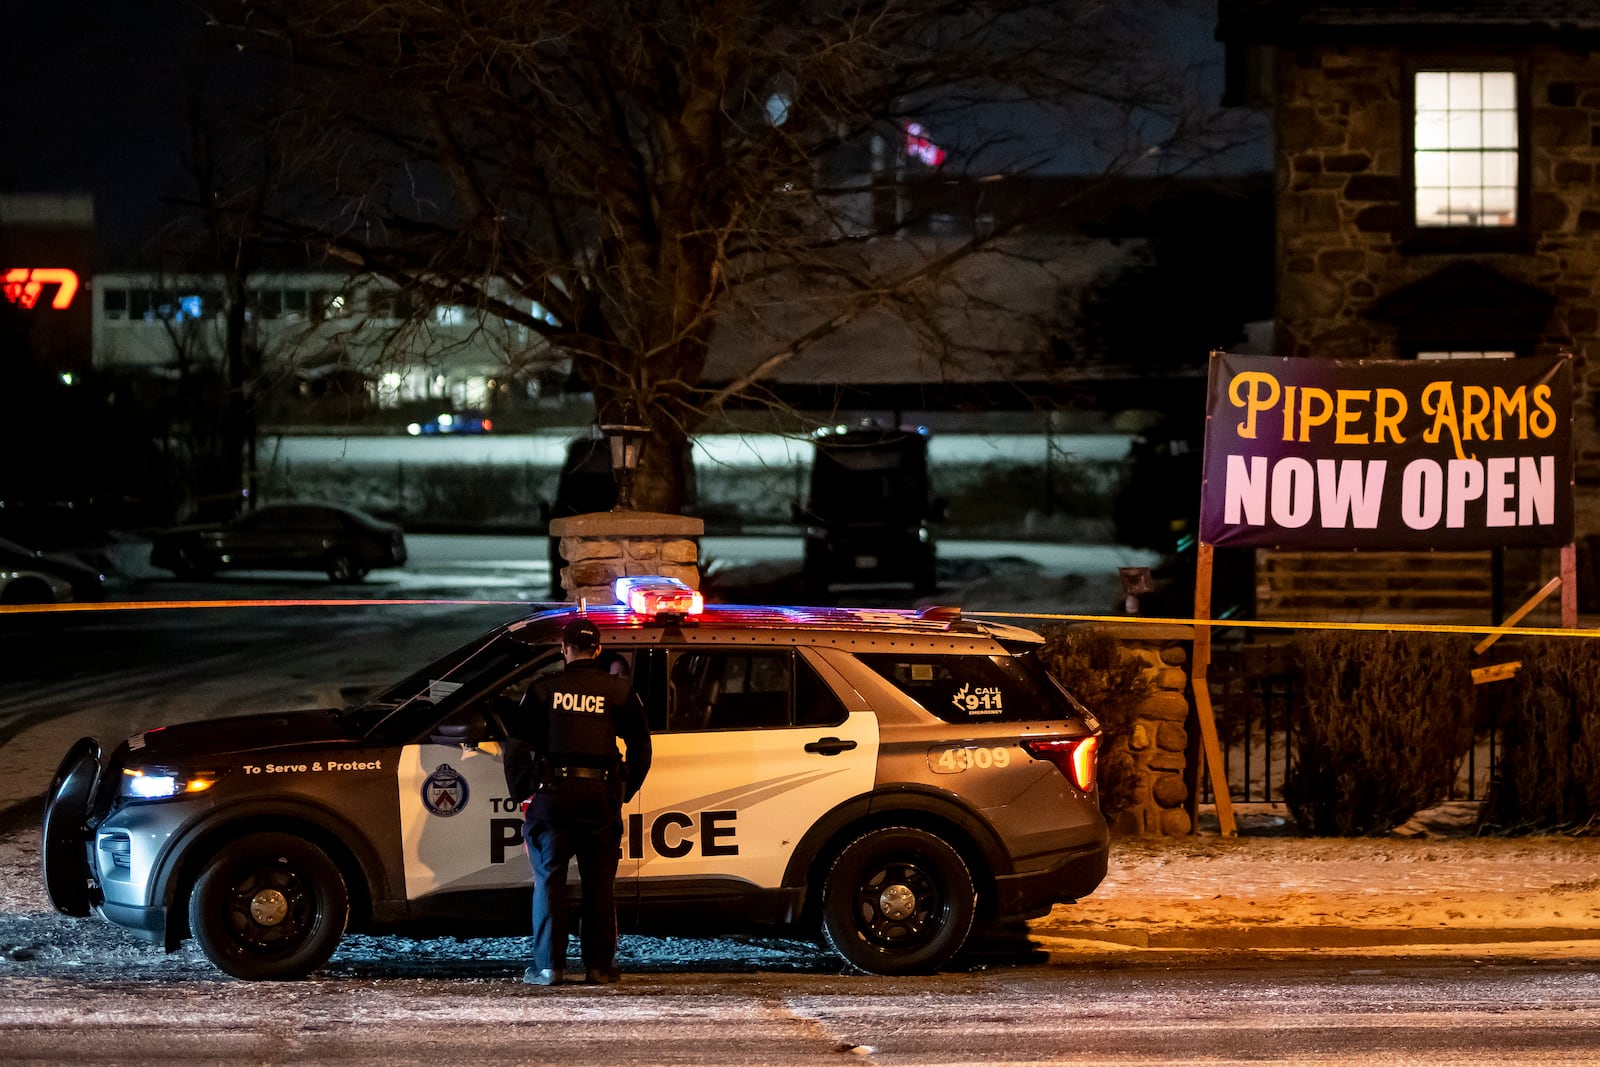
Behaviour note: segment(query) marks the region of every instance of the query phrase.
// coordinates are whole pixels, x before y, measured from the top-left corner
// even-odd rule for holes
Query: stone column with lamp
[[[615,509],[551,520],[550,535],[559,538],[559,551],[566,564],[561,573],[562,588],[570,602],[612,603],[614,580],[626,576],[656,574],[677,579],[698,590],[700,583],[698,539],[704,534],[704,520],[678,515],[635,511],[632,507],[632,483],[649,428],[630,424],[607,424],[600,427],[610,444],[612,469],[619,485]]]

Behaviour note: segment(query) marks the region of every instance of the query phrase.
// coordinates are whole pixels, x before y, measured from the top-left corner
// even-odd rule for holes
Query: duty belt
[[[559,767],[556,771],[558,777],[571,777],[591,779],[605,779],[609,777],[610,773],[607,769],[581,766]]]

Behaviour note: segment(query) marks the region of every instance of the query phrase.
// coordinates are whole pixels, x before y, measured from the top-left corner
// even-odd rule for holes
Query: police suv
[[[561,667],[559,632],[580,611],[601,628],[606,648],[621,655],[650,717],[654,755],[650,776],[626,808],[617,898],[623,928],[704,933],[783,927],[817,931],[852,966],[881,975],[938,970],[961,950],[976,922],[1035,917],[1093,891],[1105,875],[1109,840],[1094,785],[1100,725],[1037,661],[1041,636],[1025,629],[963,619],[957,609],[892,610],[704,605],[699,594],[666,579],[620,579],[617,606],[549,609],[498,627],[355,707],[211,720],[148,730],[108,749],[85,737],[66,754],[46,796],[43,873],[54,906],[69,916],[97,915],[172,949],[190,935],[222,971],[247,980],[301,978],[327,962],[346,930],[424,936],[526,933],[531,870],[519,837],[519,798],[507,796],[499,743],[530,682]]]

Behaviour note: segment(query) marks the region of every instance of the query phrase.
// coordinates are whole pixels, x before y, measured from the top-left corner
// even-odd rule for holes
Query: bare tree
[[[1190,92],[1161,59],[1128,5],[1102,0],[531,0],[208,0],[216,26],[246,50],[268,49],[291,69],[296,103],[277,117],[279,132],[294,131],[299,149],[271,218],[276,236],[311,242],[354,267],[412,288],[419,307],[462,304],[530,331],[529,354],[566,357],[594,392],[601,421],[643,421],[654,433],[635,492],[639,506],[675,512],[682,502],[681,461],[690,433],[717,405],[752,389],[794,354],[867,312],[925,299],[976,253],[989,252],[1025,222],[1019,217],[937,242],[887,240],[906,226],[893,189],[904,178],[907,122],[948,131],[949,147],[970,173],[1021,171],[1069,154],[1078,168],[1108,174],[1158,162],[1170,171],[1214,147]],[[732,381],[710,389],[703,375],[716,324],[738,304],[792,303],[785,341],[750,357]]]

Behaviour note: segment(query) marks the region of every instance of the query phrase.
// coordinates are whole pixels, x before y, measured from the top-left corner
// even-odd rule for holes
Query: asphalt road
[[[0,976],[0,1060],[40,1063],[133,1063],[560,1064],[576,1067],[606,1064],[1113,1064],[1253,1062],[1305,1064],[1577,1064],[1600,1058],[1600,980],[1590,966],[1574,964],[1427,962],[1372,958],[1249,958],[1206,956],[1087,963],[1078,967],[1005,966],[911,980],[712,969],[627,976],[619,987],[535,989],[481,966],[421,978],[356,967],[304,982],[249,984],[188,972],[118,981],[96,978],[92,959],[76,973],[36,975],[28,964],[10,964]]]

